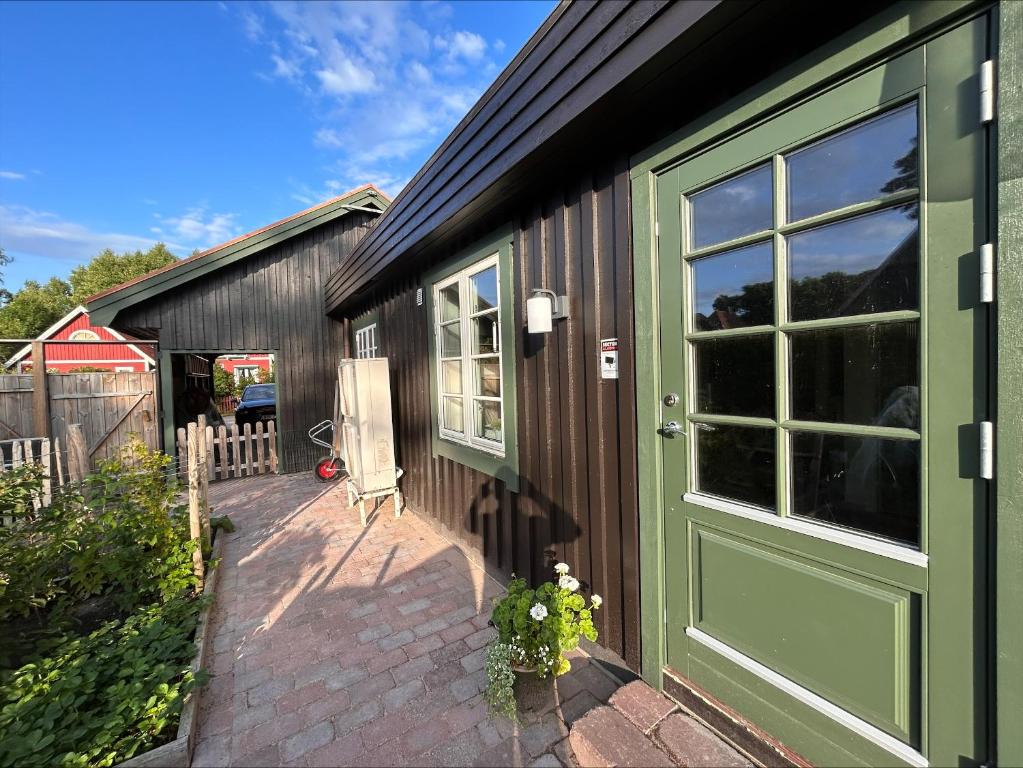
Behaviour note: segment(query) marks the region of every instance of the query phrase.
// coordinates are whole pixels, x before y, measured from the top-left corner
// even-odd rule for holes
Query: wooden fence
[[[120,372],[112,373],[47,374],[46,383],[50,430],[48,435],[34,434],[35,401],[32,375],[0,375],[0,440],[48,437],[68,446],[68,425],[81,425],[90,464],[97,459],[116,456],[119,448],[126,443],[129,434],[135,433],[152,449],[159,449],[159,434],[157,414],[157,374],[153,372],[140,373]]]
[[[216,428],[206,425],[203,418],[197,425],[200,441],[204,435],[206,474],[210,481],[264,474],[268,471],[275,474],[278,470],[277,437],[275,422],[257,422],[254,429],[247,422],[241,430],[236,423],[228,427],[222,425]],[[179,470],[184,478],[189,464],[188,431],[181,427],[177,431]]]
[[[0,474],[28,464],[37,462],[43,468],[42,495],[33,499],[33,506],[38,509],[51,503],[54,490],[72,482],[80,482],[89,473],[89,464],[84,438],[79,425],[72,425],[68,431],[69,445],[65,449],[58,437],[52,441],[48,438],[32,438],[0,441]],[[0,512],[0,526],[9,525],[12,519]]]

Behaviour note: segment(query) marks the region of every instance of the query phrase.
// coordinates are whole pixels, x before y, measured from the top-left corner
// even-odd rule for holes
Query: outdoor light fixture
[[[557,296],[554,292],[547,289],[532,289],[531,296],[526,302],[527,326],[528,333],[549,333],[552,329],[552,320],[568,318],[568,305],[567,296]]]

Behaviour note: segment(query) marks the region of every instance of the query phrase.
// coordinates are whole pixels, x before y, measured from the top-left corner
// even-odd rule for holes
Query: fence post
[[[193,554],[193,567],[195,575],[199,583],[198,590],[202,589],[204,582],[204,567],[202,547],[203,529],[201,522],[201,502],[200,469],[200,455],[198,443],[197,423],[189,422],[187,429],[188,492],[190,531],[190,537],[196,544]]]
[[[209,511],[208,498],[210,465],[209,456],[209,447],[207,435],[207,423],[205,414],[200,414],[197,419],[197,446],[198,450],[200,497],[200,519],[202,535],[202,546],[204,554],[209,554],[211,543],[211,533],[209,519]]]
[[[90,465],[84,434],[80,424],[67,424],[68,471],[71,482],[82,482],[88,474]]]
[[[33,391],[33,436],[46,439],[50,434],[50,406],[47,377],[45,364],[44,345],[42,341],[33,341],[31,347]]]

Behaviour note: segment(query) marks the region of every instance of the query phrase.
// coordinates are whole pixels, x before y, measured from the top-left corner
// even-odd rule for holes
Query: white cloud
[[[151,248],[157,241],[152,238],[125,233],[97,232],[84,225],[63,219],[55,213],[40,211],[22,205],[0,205],[0,246],[7,252],[50,258],[70,262],[76,262],[93,257],[101,250],[109,248],[119,251]],[[180,246],[168,244],[174,249],[182,250]]]
[[[202,248],[209,247],[231,239],[243,233],[237,223],[237,215],[232,213],[210,213],[205,206],[196,206],[187,210],[180,216],[167,217],[156,215],[161,224],[160,230],[170,232],[173,237],[189,245]]]
[[[9,170],[0,170],[0,178],[11,180],[22,180],[26,178],[25,174]]]
[[[504,48],[503,41],[489,42],[475,31],[454,25],[454,7],[443,2],[279,2],[247,6],[240,22],[247,28],[253,26],[244,13],[258,14],[260,43],[265,47],[267,66],[262,78],[287,83],[309,100],[309,111],[317,120],[310,140],[326,156],[318,180],[291,181],[294,199],[310,205],[330,196],[333,181],[341,191],[371,181],[390,194],[396,193],[478,98],[495,74],[496,65],[489,55]]]

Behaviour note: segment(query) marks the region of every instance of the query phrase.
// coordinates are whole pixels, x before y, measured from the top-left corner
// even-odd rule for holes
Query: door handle
[[[660,431],[663,436],[671,438],[686,434],[685,431],[677,421],[672,420],[667,422],[666,422]]]

